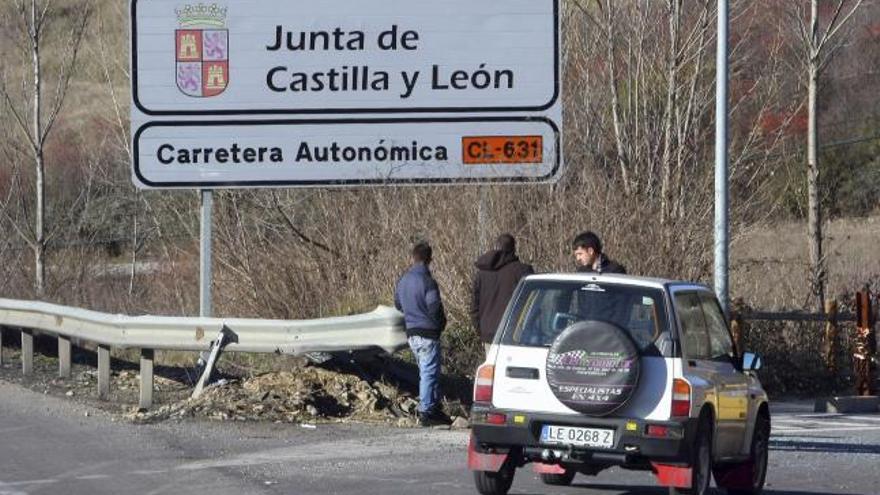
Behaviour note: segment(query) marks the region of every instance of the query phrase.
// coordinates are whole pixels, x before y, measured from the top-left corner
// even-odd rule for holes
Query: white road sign
[[[195,3],[182,0],[131,0],[133,174],[139,187],[244,187],[403,182],[544,181],[556,178],[561,166],[560,133],[559,0],[221,0]],[[326,160],[309,159],[302,147],[341,149]]]
[[[501,117],[485,119],[360,119],[301,121],[255,121],[154,122],[140,127],[135,137],[135,174],[138,181],[148,187],[236,187],[334,185],[356,185],[372,183],[436,183],[489,181],[503,178],[513,181],[539,181],[551,179],[559,169],[558,131],[552,121]]]

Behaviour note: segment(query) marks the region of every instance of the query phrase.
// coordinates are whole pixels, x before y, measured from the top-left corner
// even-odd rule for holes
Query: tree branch
[[[53,127],[65,101],[70,81],[74,72],[79,52],[88,22],[92,12],[90,4],[86,2],[85,7],[80,13],[79,17],[76,24],[72,29],[67,56],[64,58],[67,62],[61,69],[56,87],[55,96],[53,104],[45,124],[40,140],[40,145],[44,144]]]
[[[341,256],[338,252],[317,241],[313,240],[300,231],[294,224],[292,220],[282,207],[277,197],[277,193],[273,190],[271,193],[273,203],[276,209],[282,217],[289,228],[300,240],[316,247],[337,257]]]

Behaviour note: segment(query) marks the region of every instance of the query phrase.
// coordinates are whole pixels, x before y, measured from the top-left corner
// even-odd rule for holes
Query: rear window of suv
[[[663,290],[644,287],[588,282],[526,281],[507,319],[502,337],[502,344],[526,346],[549,347],[560,333],[573,323],[589,320],[598,320],[612,323],[626,330],[643,352],[653,345],[659,336],[667,331],[666,305]]]

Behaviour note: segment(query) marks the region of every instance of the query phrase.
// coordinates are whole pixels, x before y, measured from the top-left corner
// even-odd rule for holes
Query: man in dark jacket
[[[572,245],[578,272],[595,272],[599,274],[627,274],[625,267],[613,261],[604,255],[602,248],[602,243],[598,235],[590,231],[586,231],[576,236]]]
[[[398,281],[395,292],[395,307],[404,314],[405,327],[409,345],[417,360],[420,374],[419,386],[420,400],[418,408],[420,425],[426,426],[447,420],[440,408],[440,389],[441,357],[440,336],[446,325],[446,317],[440,294],[439,288],[428,267],[432,260],[432,247],[426,242],[419,242],[414,245],[411,252],[413,263],[407,272]]]
[[[474,277],[471,310],[472,323],[477,330],[487,352],[497,330],[504,312],[516,286],[524,276],[534,273],[532,266],[519,261],[515,249],[515,238],[509,234],[501,234],[496,241],[496,249],[488,251],[478,258],[475,264],[478,271]]]

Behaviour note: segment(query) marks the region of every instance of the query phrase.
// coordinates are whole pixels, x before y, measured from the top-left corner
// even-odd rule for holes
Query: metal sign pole
[[[212,221],[213,199],[212,190],[202,189],[200,193],[201,204],[200,209],[200,305],[199,316],[204,317],[212,317],[212,300],[211,296],[212,276]],[[210,351],[201,351],[197,363],[197,368],[202,376],[197,387],[199,394],[211,371],[208,366]]]
[[[727,137],[728,51],[728,0],[718,0],[716,75],[716,116],[715,171],[715,226],[714,249],[714,287],[720,303],[725,313],[729,315],[728,272],[728,228],[728,182]]]
[[[208,317],[212,316],[212,300],[211,296],[212,276],[212,215],[213,201],[212,190],[200,190],[201,202],[200,245],[200,316],[204,317]]]

